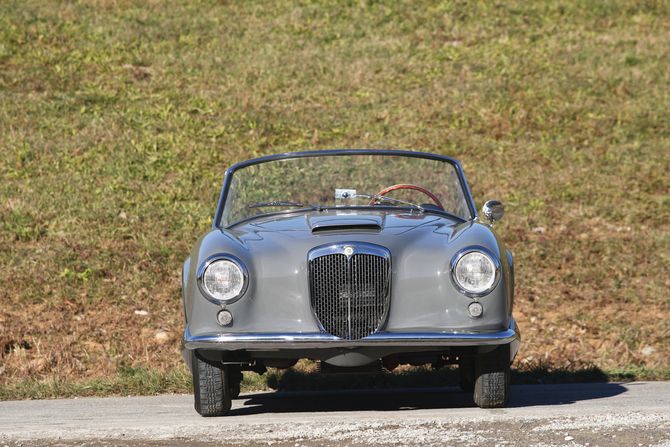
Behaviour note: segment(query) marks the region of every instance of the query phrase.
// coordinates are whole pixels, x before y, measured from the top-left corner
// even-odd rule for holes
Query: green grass
[[[123,370],[143,367],[168,374],[182,367],[177,346],[182,328],[179,271],[191,245],[211,224],[226,167],[254,156],[300,150],[344,148],[384,148],[429,151],[461,159],[477,205],[494,198],[505,202],[507,216],[495,227],[514,252],[517,276],[516,316],[524,338],[518,361],[538,359],[555,369],[582,362],[607,371],[631,371],[652,378],[670,362],[670,180],[670,19],[670,5],[665,1],[582,0],[516,1],[312,1],[5,0],[0,7],[0,390],[24,383],[72,383],[116,381]]]
[[[54,379],[27,379],[0,389],[0,400],[69,398],[84,397],[129,396],[168,394],[193,394],[192,378],[186,367],[180,367],[171,373],[140,368],[123,368],[112,378],[66,381]],[[270,370],[264,375],[246,372],[241,387],[242,393],[270,391],[303,391],[371,389],[423,388],[458,387],[458,370],[454,368],[435,370],[424,367],[412,367],[391,373],[385,372],[379,375],[345,376],[324,376],[316,372],[304,369]],[[649,381],[670,380],[670,369],[666,367],[654,370],[642,367],[630,367],[604,371],[592,365],[579,368],[554,368],[535,365],[531,367],[512,370],[512,385],[610,382]]]
[[[150,371],[142,368],[128,369],[121,369],[114,377],[72,381],[56,379],[28,379],[0,388],[0,400],[37,399],[119,396],[168,394],[173,393],[193,393],[192,377],[185,366],[169,373],[162,371]]]

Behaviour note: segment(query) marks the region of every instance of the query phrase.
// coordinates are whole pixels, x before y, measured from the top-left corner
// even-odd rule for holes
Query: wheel
[[[462,390],[467,393],[473,393],[475,385],[475,357],[463,357],[459,359],[459,385]]]
[[[510,386],[510,345],[501,345],[494,350],[485,354],[481,354],[476,358],[475,367],[474,400],[477,405],[482,408],[502,408],[508,403],[511,397]]]
[[[219,368],[209,364],[198,358],[195,351],[192,351],[192,368],[194,389],[195,409],[199,414],[205,417],[223,416],[228,413],[231,407],[231,392],[229,382],[229,376],[226,365]]]
[[[429,196],[436,204],[440,210],[445,211],[441,203],[437,197],[425,188],[419,186],[408,184],[400,184],[388,187],[379,192],[369,203],[370,206],[374,204],[378,200],[376,196],[382,196],[392,191],[403,189],[410,189],[419,191]]]

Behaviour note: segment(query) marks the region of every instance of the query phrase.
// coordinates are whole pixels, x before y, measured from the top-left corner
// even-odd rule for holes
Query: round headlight
[[[232,303],[241,297],[246,289],[247,283],[247,277],[243,264],[235,259],[218,257],[207,261],[204,263],[199,277],[202,290],[210,301],[226,303]]]
[[[481,295],[490,292],[496,283],[498,267],[492,256],[478,249],[459,253],[455,259],[455,262],[452,268],[452,277],[456,285],[458,286],[467,294]]]

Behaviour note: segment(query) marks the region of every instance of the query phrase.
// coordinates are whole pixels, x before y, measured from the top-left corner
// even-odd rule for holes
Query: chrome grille
[[[366,246],[354,245],[355,252],[349,256],[342,253],[345,245],[327,248],[313,252],[310,257],[310,280],[312,305],[316,316],[324,331],[341,338],[352,340],[363,338],[377,331],[383,322],[388,306],[390,278],[390,269],[388,252],[380,247],[373,251],[367,243]]]

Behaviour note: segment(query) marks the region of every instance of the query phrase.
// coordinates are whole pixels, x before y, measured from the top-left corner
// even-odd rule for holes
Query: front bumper
[[[192,336],[187,326],[182,345],[182,351],[199,349],[229,351],[245,350],[268,351],[299,349],[342,348],[350,348],[392,346],[423,347],[479,346],[511,344],[512,359],[517,352],[520,342],[520,333],[513,317],[509,329],[499,332],[454,332],[432,333],[377,333],[358,340],[344,340],[330,334],[316,333],[286,333],[282,334],[268,333],[238,334],[218,334],[198,336]]]

